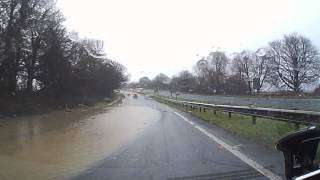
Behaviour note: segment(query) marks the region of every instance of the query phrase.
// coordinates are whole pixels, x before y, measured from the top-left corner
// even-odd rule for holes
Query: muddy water
[[[60,112],[52,113],[48,115],[43,115],[6,120],[0,120],[0,180],[5,179],[68,179],[86,170],[94,164],[105,158],[126,143],[138,135],[145,128],[160,118],[159,112],[150,108],[135,106],[123,106],[112,108],[96,114],[84,117],[85,112],[70,112],[72,113]]]

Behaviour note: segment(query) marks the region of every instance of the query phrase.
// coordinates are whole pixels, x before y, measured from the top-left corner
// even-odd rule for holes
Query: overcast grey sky
[[[310,38],[319,49],[320,45],[320,0],[314,0],[156,0],[58,0],[58,5],[66,17],[66,25],[69,30],[75,30],[83,37],[97,38],[105,41],[105,49],[109,57],[114,59],[125,65],[132,76],[132,80],[137,80],[142,76],[154,77],[158,73],[162,72],[170,76],[184,69],[191,70],[198,59],[197,54],[201,56],[206,55],[210,50],[219,47],[229,53],[246,49],[254,50],[265,45],[270,41],[279,38],[286,33],[298,32]]]

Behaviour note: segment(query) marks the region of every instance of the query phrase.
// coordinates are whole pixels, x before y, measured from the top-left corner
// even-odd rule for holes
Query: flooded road
[[[0,180],[13,179],[68,179],[78,175],[93,165],[104,159],[119,148],[136,137],[147,127],[160,119],[160,113],[151,107],[143,106],[138,106],[129,103],[125,103],[120,106],[116,107],[102,109],[98,111],[80,109],[70,113],[64,112],[55,112],[50,114],[10,119],[0,119]]]
[[[101,161],[95,164],[79,175],[71,179],[74,180],[158,180],[191,179],[202,179],[255,180],[264,180],[269,178],[258,172],[256,168],[249,165],[247,159],[251,162],[256,162],[259,166],[272,169],[271,175],[277,176],[283,172],[281,153],[277,152],[273,149],[266,149],[256,144],[242,140],[232,134],[227,133],[221,129],[209,125],[189,114],[156,102],[140,95],[136,100],[131,97],[127,98],[125,104],[140,107],[146,107],[158,110],[156,114],[160,113],[160,119],[155,121],[146,128],[134,139]],[[230,148],[239,150],[246,154],[249,152],[252,159],[248,158],[242,159],[235,155],[237,153],[231,153]],[[213,136],[221,138],[228,146],[223,145],[214,140]],[[146,114],[142,111],[139,117],[144,117]],[[237,148],[240,142],[242,148]]]
[[[267,150],[257,144],[249,143],[211,126],[207,125],[195,117],[163,105],[140,95],[136,100],[131,96],[126,98],[122,104],[107,108],[87,108],[77,109],[72,112],[54,112],[49,114],[10,119],[1,119],[0,124],[0,180],[21,180],[71,179],[76,180],[96,180],[100,179],[117,180],[140,180],[151,179],[155,180],[203,177],[210,179],[251,179],[268,179],[228,150],[205,133],[219,136],[229,142],[234,142],[229,147],[235,147],[242,143],[248,146],[240,146],[249,153],[265,167],[274,169],[276,174],[281,174],[283,167],[280,153]]]

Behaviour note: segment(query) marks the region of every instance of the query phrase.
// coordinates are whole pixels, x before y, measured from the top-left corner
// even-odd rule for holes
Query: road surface
[[[160,118],[154,123],[142,132],[139,137],[127,144],[107,158],[90,169],[84,174],[74,178],[78,180],[101,179],[120,179],[118,180],[134,179],[139,180],[148,179],[268,179],[230,152],[223,146],[215,142],[194,126],[184,120],[180,113],[176,114],[174,110],[150,100],[146,100],[141,96],[135,100],[128,98],[123,106],[141,106],[155,109],[161,113]],[[128,120],[135,120],[129,117]]]
[[[221,130],[210,127],[187,114],[175,110],[139,95],[137,100],[131,96],[126,98],[122,104],[97,112],[93,112],[85,117],[72,115],[64,112],[51,115],[49,119],[49,114],[17,119],[0,124],[0,180],[13,179],[73,179],[77,180],[96,179],[121,180],[200,179],[276,179],[282,173],[281,154],[260,147],[226,133]]]
[[[277,98],[266,98],[268,97],[260,98],[235,97],[229,96],[217,96],[203,95],[193,94],[179,93],[181,94],[177,97],[182,99],[200,101],[210,103],[224,105],[230,105],[251,106],[253,105],[259,107],[279,108],[282,109],[293,109],[316,111],[320,111],[320,99],[299,99]],[[171,95],[169,91],[161,91],[160,90],[159,95],[165,96],[169,96]],[[149,93],[153,93],[153,91],[149,90],[144,90]]]

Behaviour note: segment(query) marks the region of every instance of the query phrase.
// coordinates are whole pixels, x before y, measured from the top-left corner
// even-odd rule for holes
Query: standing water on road
[[[63,112],[57,112],[46,115],[38,115],[25,118],[5,119],[0,121],[0,180],[5,179],[68,179],[84,171],[94,164],[105,158],[122,145],[138,135],[141,130],[159,118],[159,112],[150,108],[135,106],[125,106],[111,109],[89,116],[84,116],[82,111],[69,113]]]

